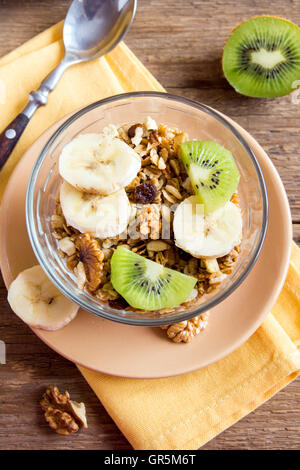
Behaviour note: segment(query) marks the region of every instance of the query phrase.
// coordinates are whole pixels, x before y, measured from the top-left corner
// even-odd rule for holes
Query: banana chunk
[[[68,299],[53,285],[44,272],[39,264],[20,273],[10,286],[8,292],[8,301],[13,311],[26,323],[32,327],[47,330],[56,330],[62,328],[75,318],[79,307]]]
[[[233,247],[240,243],[242,236],[242,217],[240,208],[228,201],[223,207],[205,216],[202,205],[198,203],[196,196],[191,196],[183,201],[177,208],[175,212],[173,226],[176,245],[185,251],[198,258],[206,257],[207,258],[215,258],[223,256],[229,253]]]
[[[84,134],[76,137],[64,147],[59,158],[59,172],[62,178],[78,189],[88,193],[107,195],[117,191],[130,183],[136,176],[141,167],[141,158],[130,146],[123,141],[110,135],[98,134]]]
[[[83,233],[87,232],[96,237],[102,239],[116,236],[126,230],[130,215],[130,204],[126,193],[124,189],[118,191],[107,196],[102,196],[93,194],[89,194],[78,190],[65,181],[61,184],[60,193],[60,201],[63,213],[68,225],[70,225]]]

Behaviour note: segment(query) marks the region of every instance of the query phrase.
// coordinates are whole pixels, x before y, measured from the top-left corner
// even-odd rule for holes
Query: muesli
[[[109,125],[99,134],[86,134],[77,137],[63,149],[59,163],[60,173],[63,179],[59,198],[51,221],[53,234],[57,241],[59,252],[66,262],[68,268],[75,272],[79,289],[86,289],[101,302],[118,309],[129,310],[170,312],[177,308],[182,309],[197,306],[203,295],[210,293],[222,283],[233,270],[240,251],[242,232],[242,218],[237,190],[239,179],[239,173],[231,153],[214,141],[189,141],[188,135],[181,130],[157,123],[149,116],[144,122],[121,126]],[[184,324],[174,337],[188,326]],[[195,331],[201,327],[194,325]]]

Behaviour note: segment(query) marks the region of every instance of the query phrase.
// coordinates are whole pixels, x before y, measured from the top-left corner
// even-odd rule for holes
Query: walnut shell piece
[[[99,286],[101,282],[103,267],[104,254],[97,243],[96,239],[92,238],[89,233],[84,233],[78,237],[77,245],[79,252],[79,260],[83,263],[88,283],[88,287],[91,292],[95,291]]]
[[[76,433],[81,428],[79,427],[87,428],[87,423],[84,403],[78,403],[71,400],[68,392],[60,393],[58,387],[49,384],[40,402],[42,409],[43,409],[45,418],[51,428],[57,433],[61,435],[68,435]]]

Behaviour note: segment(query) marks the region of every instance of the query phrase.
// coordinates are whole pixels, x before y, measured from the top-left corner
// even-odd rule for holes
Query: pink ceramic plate
[[[261,254],[253,269],[241,286],[228,298],[212,310],[208,328],[189,344],[175,344],[168,340],[164,332],[158,328],[130,326],[108,321],[82,310],[68,326],[56,332],[50,332],[34,329],[35,333],[48,345],[60,354],[74,362],[94,370],[113,375],[140,378],[154,378],[170,376],[189,372],[207,365],[222,358],[238,347],[256,330],[272,307],[282,287],[288,267],[292,235],[290,213],[287,198],[279,176],[268,156],[251,136],[234,123],[253,149],[263,170],[269,197],[269,225],[265,242]],[[25,221],[25,198],[28,178],[35,160],[43,146],[60,122],[44,133],[26,153],[13,174],[6,189],[2,204],[0,219],[0,262],[5,283],[7,287],[20,271],[36,263],[28,238]]]

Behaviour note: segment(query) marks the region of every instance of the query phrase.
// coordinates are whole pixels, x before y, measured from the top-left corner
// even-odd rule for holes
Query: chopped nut
[[[84,403],[78,403],[71,400],[68,392],[60,393],[57,387],[50,385],[47,388],[42,398],[40,403],[43,410],[45,418],[51,428],[61,435],[67,435],[75,433],[82,427],[87,428],[87,423]]]
[[[159,136],[158,131],[157,129],[153,130],[152,130],[149,135],[149,141],[151,145],[153,145],[157,146],[160,142],[161,141],[161,137]]]
[[[162,170],[166,169],[166,165],[164,160],[161,156],[158,161],[158,164],[157,165],[160,170]]]
[[[204,258],[203,261],[204,265],[206,269],[209,273],[216,273],[220,271],[219,265],[216,258]]]
[[[207,312],[203,314],[195,317],[187,321],[183,321],[175,324],[161,327],[163,329],[167,330],[167,336],[175,342],[177,343],[181,342],[188,343],[204,329],[207,325],[209,313]]]
[[[126,143],[130,143],[131,142],[130,135],[129,137],[128,133],[124,127],[122,127],[118,128],[118,130],[119,138],[126,142]],[[134,137],[134,134],[133,135]]]
[[[73,242],[69,237],[65,237],[60,240],[59,240],[58,244],[60,249],[61,250],[69,256],[75,254],[76,250],[75,244]]]
[[[227,276],[226,274],[220,271],[211,274],[209,280],[209,284],[212,285],[219,284],[225,280]]]
[[[93,291],[97,289],[101,281],[103,265],[102,262],[104,258],[104,253],[101,251],[97,242],[95,239],[91,238],[90,234],[84,232],[79,238],[78,245],[79,243],[79,260],[83,263],[89,289]],[[77,266],[77,271],[83,269]]]
[[[77,285],[78,289],[83,290],[87,282],[87,279],[85,271],[84,265],[81,261],[77,264],[76,268],[77,280]]]
[[[184,142],[186,142],[188,139],[188,135],[184,132],[178,133],[180,134],[175,135],[174,139],[174,143],[175,147],[177,147]]]
[[[139,128],[143,129],[143,125],[139,123],[135,124],[129,127],[128,132],[128,136],[130,139],[134,138],[136,131],[137,127],[141,127]]]
[[[151,148],[150,155],[150,159],[153,164],[157,166],[159,161],[159,156],[156,150],[153,148],[152,150]]]
[[[135,133],[134,137],[131,138],[131,142],[136,146],[137,146],[141,143],[143,134],[143,128],[139,126],[138,125],[135,129]]]
[[[65,221],[63,216],[59,215],[53,214],[51,218],[51,228],[54,230],[59,228],[63,228],[64,226]]]
[[[167,161],[169,156],[168,152],[166,148],[162,148],[160,152],[160,156],[162,157],[165,162]]]
[[[147,130],[157,130],[158,128],[156,121],[149,116],[147,116],[144,123]]]
[[[168,244],[161,240],[153,240],[147,243],[147,250],[150,251],[157,252],[166,250],[170,248],[170,247]]]

